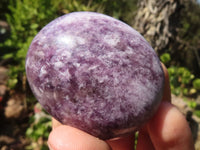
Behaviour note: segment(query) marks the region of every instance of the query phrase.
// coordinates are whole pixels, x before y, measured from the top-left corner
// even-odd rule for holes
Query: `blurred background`
[[[196,149],[200,150],[200,0],[117,0],[113,1],[109,0],[34,0],[1,0],[0,5],[0,150],[44,150],[48,149],[46,143],[51,127],[51,118],[41,107],[30,91],[26,78],[25,69],[25,59],[27,51],[32,40],[39,30],[52,20],[62,15],[75,11],[93,11],[103,13],[112,16],[125,22],[140,32],[148,41],[156,51],[161,61],[167,66],[170,77],[170,84],[172,92],[172,103],[177,106],[187,119],[192,131]]]

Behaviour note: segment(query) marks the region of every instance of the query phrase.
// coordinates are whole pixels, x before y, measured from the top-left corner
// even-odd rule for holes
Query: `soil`
[[[9,90],[6,85],[8,77],[7,76],[7,72],[8,72],[7,68],[3,67],[0,66],[0,119],[1,117],[0,126],[0,150],[22,150],[27,145],[29,141],[27,140],[25,136],[25,132],[27,128],[29,125],[29,117],[30,113],[27,111],[25,103],[25,98],[26,98],[24,93],[18,93]]]

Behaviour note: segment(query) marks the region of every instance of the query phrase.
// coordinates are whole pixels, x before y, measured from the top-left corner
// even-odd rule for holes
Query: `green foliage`
[[[17,77],[22,76],[18,74],[20,73],[23,73],[24,72],[24,68],[20,66],[10,66],[9,71],[9,79],[7,85],[8,83],[9,88],[13,89],[17,85],[19,78]]]
[[[194,109],[198,106],[197,105],[196,101],[187,101],[188,106],[193,109]]]
[[[133,145],[135,145],[134,149],[138,148],[137,147],[138,140],[139,132],[137,132],[139,131],[135,132],[135,144]]]
[[[169,63],[171,59],[171,57],[169,53],[165,53],[160,56],[161,61],[165,64]]]
[[[4,43],[0,43],[0,47],[5,54],[1,57],[4,59],[10,59],[13,61],[10,67],[9,76],[8,86],[11,88],[15,88],[17,84],[17,83],[22,82],[23,75],[24,77],[25,75],[25,59],[27,51],[32,40],[39,30],[49,22],[55,18],[58,17],[58,12],[60,5],[62,6],[63,1],[59,0],[55,1],[51,0],[52,1],[36,0],[20,0],[14,1],[16,0],[10,0],[9,6],[8,7],[11,13],[6,15],[7,21],[10,26],[11,31],[11,35],[10,36]],[[74,3],[73,2],[75,8],[80,8],[84,9],[82,7],[78,7],[78,4]],[[71,5],[68,6],[71,7]]]
[[[27,51],[31,42],[33,38],[37,33],[40,28],[46,24],[46,22],[51,20],[57,16],[55,16],[56,12],[56,9],[52,6],[50,1],[43,1],[37,0],[33,1],[25,0],[19,0],[17,1],[13,0],[8,1],[10,2],[8,7],[11,13],[6,15],[7,21],[10,26],[11,31],[11,35],[10,36],[4,43],[0,43],[0,47],[5,54],[1,57],[4,59],[11,59],[12,62],[9,73],[10,80],[9,78],[8,84],[10,88],[14,88],[18,82],[22,82],[22,79],[25,74],[25,59]],[[49,9],[45,8],[49,6]]]
[[[46,142],[48,138],[49,134],[51,130],[51,124],[52,126],[51,117],[44,111],[39,103],[36,103],[34,107],[35,113],[34,115],[30,117],[29,122],[30,126],[27,128],[26,133],[26,138],[27,136],[30,140],[30,145],[27,146],[26,149],[29,150],[37,148],[44,149],[48,149]]]
[[[165,64],[165,65],[169,65],[168,69],[170,84],[171,89],[172,93],[176,95],[180,95],[189,96],[194,94],[197,93],[198,90],[200,90],[200,80],[199,78],[195,78],[195,75],[191,73],[191,71],[185,67],[180,67],[172,65],[170,65],[171,61],[171,57],[169,53],[165,53],[160,56],[160,58],[161,62]]]
[[[170,84],[172,93],[176,95],[181,95],[179,94],[185,95],[187,96],[195,93],[196,92],[194,88],[190,85],[192,85],[192,80],[194,79],[194,75],[186,68],[184,67],[170,66],[168,69]],[[170,64],[171,58],[171,57],[169,53],[165,53],[160,56],[160,58],[161,62],[165,64],[165,65]]]
[[[187,68],[183,67],[179,67],[171,66],[173,67],[169,67],[168,70],[170,79],[170,83],[171,89],[173,94],[178,95],[182,94],[187,96],[192,94],[196,93],[196,91],[191,85],[192,81],[194,78],[194,76]]]
[[[5,20],[6,18],[4,14],[9,12],[7,5],[8,7],[8,0],[1,0],[0,7],[0,20]]]
[[[194,80],[193,83],[193,87],[198,90],[200,90],[200,78],[198,78]]]
[[[192,1],[185,1],[187,2],[183,3],[184,7],[181,11],[180,15],[179,22],[177,20],[177,35],[175,36],[177,40],[173,41],[172,42],[171,46],[170,44],[168,49],[163,52],[165,53],[160,56],[160,59],[168,68],[169,73],[170,77],[170,82],[172,93],[177,95],[190,96],[197,94],[200,90],[200,81],[198,77],[200,76],[199,68],[200,66],[200,60],[199,51],[200,47],[199,43],[200,35],[200,5]]]
[[[27,129],[26,133],[27,137],[31,138],[33,141],[37,141],[40,137],[44,137],[42,138],[47,139],[50,131],[51,131],[51,120],[49,118],[43,117],[44,118],[40,118],[39,122],[35,123],[30,127]]]
[[[180,26],[178,30],[178,37],[176,42],[177,42],[174,46],[173,51],[174,54],[173,61],[175,61],[177,65],[181,63],[181,65],[186,67],[190,70],[196,75],[200,76],[200,71],[199,73],[200,67],[200,57],[199,52],[200,46],[199,42],[200,36],[200,5],[195,2],[191,1],[186,1],[184,4],[184,9],[182,9],[180,19]]]
[[[200,110],[195,110],[194,113],[196,116],[200,118]]]
[[[185,98],[184,100],[187,104],[192,110],[193,114],[200,118],[200,110],[198,105],[196,101],[191,99],[189,100]]]

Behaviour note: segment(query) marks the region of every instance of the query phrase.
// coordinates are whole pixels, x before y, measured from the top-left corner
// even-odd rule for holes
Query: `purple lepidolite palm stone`
[[[162,68],[158,58],[156,54],[152,48],[140,34],[131,27],[120,21],[105,15],[89,12],[75,12],[58,18],[47,25],[36,35],[31,44],[27,55],[26,64],[26,71],[28,80],[31,88],[35,96],[44,108],[48,112],[59,121],[64,124],[72,126],[80,129],[102,139],[107,139],[116,137],[134,131],[150,119],[158,107],[161,99],[164,81],[164,76]]]

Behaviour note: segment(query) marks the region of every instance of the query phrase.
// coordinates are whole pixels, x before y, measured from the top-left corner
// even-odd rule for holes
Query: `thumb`
[[[48,141],[49,148],[52,150],[111,150],[108,144],[102,140],[99,139],[80,130],[69,126],[64,125],[60,125],[60,126],[56,128],[50,133]]]
[[[167,102],[162,102],[160,107],[159,108],[157,113],[147,125],[150,137],[152,141],[152,142],[156,149],[169,150],[167,149],[182,150],[194,150],[194,145],[190,128],[185,118],[182,113],[180,113],[176,107],[171,104]]]

